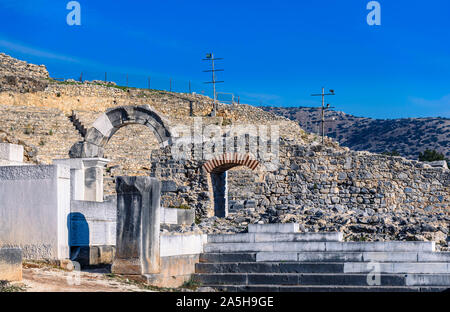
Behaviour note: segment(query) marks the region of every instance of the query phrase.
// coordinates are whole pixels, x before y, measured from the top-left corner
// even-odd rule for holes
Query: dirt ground
[[[109,273],[108,268],[101,268],[93,270],[83,270],[80,272],[64,270],[60,268],[46,264],[26,263],[23,266],[23,279],[19,282],[15,282],[8,284],[13,291],[36,292],[143,292],[166,291],[180,291],[180,289],[160,289],[141,283],[124,279]]]

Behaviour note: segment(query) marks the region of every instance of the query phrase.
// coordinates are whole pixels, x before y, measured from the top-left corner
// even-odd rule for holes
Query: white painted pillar
[[[77,200],[103,202],[103,169],[109,161],[108,159],[100,158],[73,158],[69,159],[52,160],[54,164],[64,164],[70,167],[71,171],[71,200]]]

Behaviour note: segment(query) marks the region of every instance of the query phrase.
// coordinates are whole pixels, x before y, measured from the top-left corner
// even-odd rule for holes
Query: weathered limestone
[[[111,200],[102,202],[82,201],[71,201],[70,225],[70,246],[116,246],[116,230],[117,208],[116,200]]]
[[[195,220],[195,211],[192,209],[188,209],[166,208],[161,208],[161,224],[176,224],[180,225],[184,224],[187,225],[191,225]]]
[[[0,143],[0,159],[8,161],[19,162],[23,162],[23,156],[24,150],[22,145],[19,145],[7,143]]]
[[[61,166],[26,166],[22,167],[0,167],[0,245],[18,245],[22,247],[26,258],[41,258],[62,259],[68,257],[67,230],[68,215],[70,210],[69,195],[69,172],[67,167]]]
[[[22,250],[19,248],[0,248],[0,280],[13,281],[20,281],[22,278]]]
[[[420,273],[424,274],[427,273],[431,274],[432,273],[437,274],[441,273],[450,274],[450,268],[449,264],[444,262],[438,263],[432,263],[434,262],[423,264],[425,263],[411,262],[384,262],[378,264],[377,272],[384,273]],[[369,263],[357,262],[348,262],[344,264],[344,273],[370,273],[373,269],[373,264]]]
[[[392,252],[397,251],[408,252],[421,251],[430,252],[434,251],[435,246],[434,242],[376,242],[315,242],[267,242],[245,243],[208,243],[205,247],[205,251],[210,252],[290,252],[294,251],[303,252],[323,252],[327,251],[334,252]]]
[[[161,185],[159,181],[153,178],[147,177],[117,177],[116,183],[117,197],[117,239],[116,254],[112,269],[113,273],[129,275],[142,275],[154,273],[159,273],[160,267],[160,248],[159,244],[160,226],[160,195]]]
[[[248,232],[251,233],[291,233],[298,232],[299,230],[299,224],[295,223],[287,223],[283,224],[279,223],[275,223],[273,224],[249,224],[248,228]]]
[[[22,248],[24,258],[37,259],[69,259],[68,227],[70,208],[70,173],[68,167],[61,165],[39,165],[37,166],[20,166],[0,167],[0,246],[17,246]]]
[[[70,236],[69,243],[71,247],[80,246],[84,247],[91,246],[116,246],[117,210],[117,202],[115,198],[109,198],[102,202],[71,200],[70,225]],[[191,225],[194,221],[195,214],[193,209],[187,209],[165,208],[160,207],[160,224],[186,224]]]
[[[269,242],[309,242],[307,241],[316,242],[328,241],[327,242],[337,241],[335,242],[342,241],[343,237],[343,234],[338,232],[334,233],[270,233],[259,232],[255,233],[248,233],[228,234],[208,235],[208,243],[246,243]]]
[[[82,158],[103,157],[103,149],[106,144],[113,135],[117,131],[122,127],[129,124],[141,124],[149,127],[156,137],[162,147],[166,146],[172,142],[171,135],[169,128],[168,121],[163,118],[148,105],[140,106],[127,106],[117,107],[109,109],[103,114],[93,123],[93,127],[87,130],[85,140],[77,143],[73,145],[69,153],[71,158]]]
[[[61,159],[52,161],[55,164],[63,164],[70,167],[71,175],[71,200],[79,200],[101,202],[103,201],[103,169],[109,161],[109,160],[102,158],[75,158],[71,159]]]
[[[24,165],[23,161],[24,149],[22,145],[13,144],[7,143],[0,143],[0,166],[13,166]]]
[[[199,254],[203,252],[203,247],[207,241],[207,235],[201,234],[203,235],[161,235],[160,239],[161,249],[160,256],[163,257],[175,256],[186,255]]]
[[[196,265],[199,261],[199,256],[203,251],[203,247],[207,240],[206,235],[160,235],[160,272],[155,274],[145,274],[146,281],[152,285],[164,287],[178,287],[191,279],[192,274],[194,274]]]

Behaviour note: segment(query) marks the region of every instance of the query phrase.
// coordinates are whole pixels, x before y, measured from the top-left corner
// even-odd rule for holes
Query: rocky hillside
[[[355,150],[366,150],[372,152],[378,153],[398,151],[400,155],[410,159],[418,159],[419,153],[427,149],[432,149],[444,154],[448,158],[450,158],[450,119],[438,117],[422,118],[392,119],[374,119],[362,117],[358,117],[338,111],[331,110],[326,112],[325,134],[330,137],[335,139],[342,145]],[[308,107],[260,107],[264,110],[278,114],[298,122],[301,128],[312,133],[320,134],[320,110]]]
[[[32,92],[44,90],[48,84],[49,73],[44,65],[35,65],[14,58],[3,53],[0,53],[0,92],[6,91],[25,92]]]

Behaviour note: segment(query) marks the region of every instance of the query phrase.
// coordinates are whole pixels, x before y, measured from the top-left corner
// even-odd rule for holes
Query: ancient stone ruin
[[[16,280],[21,278],[21,259],[71,260],[86,265],[112,264],[112,272],[141,279],[150,284],[167,287],[178,286],[190,280],[221,290],[363,290],[388,289],[421,291],[447,289],[450,284],[450,254],[448,245],[450,196],[450,171],[446,168],[403,158],[349,150],[326,138],[324,144],[313,134],[308,134],[291,121],[247,105],[219,105],[217,115],[211,118],[212,100],[204,96],[138,89],[122,90],[112,84],[65,82],[52,81],[43,67],[18,63],[4,55],[0,55],[2,75],[9,81],[0,93],[0,242],[0,279]],[[11,75],[22,81],[37,81],[34,88],[26,83],[12,83]]]

